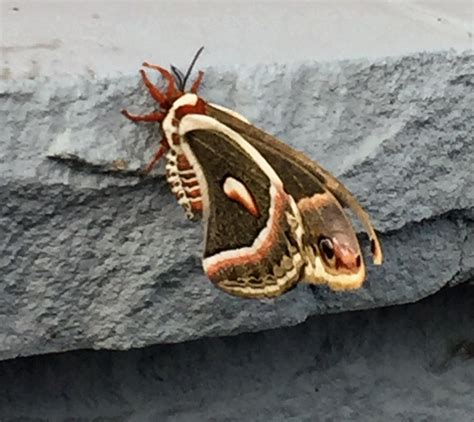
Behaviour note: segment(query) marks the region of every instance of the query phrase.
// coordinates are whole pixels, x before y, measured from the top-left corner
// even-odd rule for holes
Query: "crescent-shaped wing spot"
[[[261,217],[260,216],[260,212],[254,199],[251,193],[242,182],[232,177],[227,177],[224,182],[223,186],[223,190],[226,195],[231,199],[237,202],[243,206],[250,214],[257,218]]]

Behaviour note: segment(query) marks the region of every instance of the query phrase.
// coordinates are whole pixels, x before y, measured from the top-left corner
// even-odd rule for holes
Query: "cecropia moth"
[[[143,66],[158,71],[167,82],[166,92],[161,92],[149,79],[145,71],[141,70],[143,82],[159,106],[159,110],[143,115],[134,115],[123,109],[122,114],[134,122],[160,122],[162,135],[159,148],[144,170],[145,175],[150,172],[162,156],[166,157],[166,177],[172,191],[190,219],[204,219],[205,232],[204,271],[216,286],[233,295],[256,298],[279,296],[300,282],[326,284],[333,290],[359,289],[366,277],[366,270],[358,239],[350,221],[343,208],[350,208],[360,220],[369,236],[374,263],[380,265],[383,259],[380,243],[368,216],[350,192],[332,175],[304,155],[253,125],[237,112],[208,102],[196,94],[204,74],[200,72],[188,92],[185,86],[202,48],[197,53],[185,76],[173,65],[170,72],[159,66],[144,63]]]

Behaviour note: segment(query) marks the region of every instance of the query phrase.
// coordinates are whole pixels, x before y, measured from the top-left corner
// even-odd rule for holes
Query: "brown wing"
[[[240,133],[260,151],[276,169],[285,170],[290,162],[293,169],[296,165],[301,171],[298,176],[290,177],[288,190],[296,199],[300,195],[312,190],[319,191],[330,191],[342,206],[350,208],[360,220],[370,239],[373,256],[375,264],[380,265],[383,260],[383,255],[381,245],[370,218],[349,190],[335,177],[321,166],[310,159],[303,153],[295,150],[271,135],[249,124],[235,115],[230,114],[222,109],[208,105],[208,114]],[[301,172],[305,174],[305,180],[298,189],[290,180],[301,176]],[[287,158],[279,163],[273,157],[282,156]]]
[[[297,239],[296,229],[301,218],[292,197],[285,192],[278,178],[270,177],[255,160],[252,152],[245,151],[232,137],[222,131],[199,128],[199,117],[195,117],[197,128],[184,134],[185,148],[189,148],[187,156],[200,180],[204,200],[205,246],[203,264],[206,274],[217,286],[231,294],[253,298],[278,296],[296,284],[300,279],[304,263],[300,250],[301,241]],[[256,150],[257,160],[264,160]]]
[[[208,106],[208,114],[239,133],[260,152],[276,171],[283,181],[286,191],[294,197],[302,214],[305,231],[304,243],[307,262],[305,274],[306,281],[317,283],[328,283],[330,287],[336,290],[358,288],[365,278],[365,269],[358,241],[350,221],[342,206],[349,206],[362,222],[370,237],[375,264],[380,264],[382,260],[382,253],[379,241],[368,216],[350,192],[335,177],[301,153],[268,134],[244,121],[239,117],[212,106]]]

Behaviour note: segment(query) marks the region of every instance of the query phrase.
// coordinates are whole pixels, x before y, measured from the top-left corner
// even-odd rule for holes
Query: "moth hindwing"
[[[279,296],[301,281],[316,284],[326,284],[334,290],[346,290],[360,287],[365,278],[365,265],[355,232],[343,208],[349,206],[361,220],[370,237],[375,264],[382,263],[382,253],[379,241],[368,216],[344,185],[328,172],[299,152],[252,125],[237,112],[207,102],[197,94],[203,75],[201,71],[188,92],[185,87],[192,68],[185,75],[172,66],[174,76],[163,68],[144,62],[144,66],[158,71],[168,83],[165,93],[159,90],[142,70],[142,78],[151,95],[158,102],[159,110],[143,115],[134,115],[125,110],[121,112],[132,121],[160,122],[163,135],[159,148],[144,170],[145,175],[150,172],[162,156],[166,156],[166,177],[172,191],[190,219],[203,219],[205,228],[204,271],[215,285],[233,295],[256,298]]]

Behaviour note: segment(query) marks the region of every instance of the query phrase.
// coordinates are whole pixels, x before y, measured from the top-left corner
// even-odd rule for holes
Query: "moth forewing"
[[[301,254],[303,233],[301,216],[293,198],[285,192],[282,181],[273,168],[254,147],[235,131],[209,116],[190,114],[182,118],[179,128],[183,148],[190,151],[188,158],[198,177],[201,186],[207,184],[207,188],[200,190],[205,198],[205,248],[203,266],[207,275],[217,286],[230,293],[250,297],[271,297],[279,295],[300,281],[304,261]],[[240,189],[240,201],[229,193]],[[253,206],[259,211],[254,213]]]

